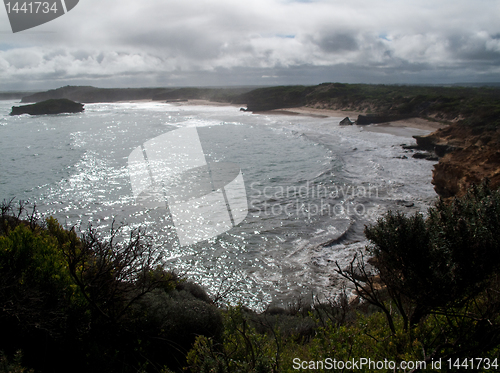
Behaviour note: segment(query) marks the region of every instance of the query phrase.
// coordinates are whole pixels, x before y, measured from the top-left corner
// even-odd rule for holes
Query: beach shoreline
[[[308,108],[310,107],[297,107],[295,108],[288,108],[259,112],[255,112],[255,114],[262,114],[266,115],[273,114],[277,115],[308,116],[324,118],[332,117],[339,118],[343,118],[348,117],[351,121],[355,121],[359,115],[364,115],[365,113],[350,111]],[[390,132],[390,128],[402,128],[406,127],[433,132],[448,125],[445,124],[421,118],[409,118],[407,119],[375,124],[358,126],[367,130],[377,132]]]
[[[307,116],[321,118],[326,118],[330,117],[341,118],[349,117],[352,121],[356,120],[358,116],[366,114],[361,112],[342,110],[321,109],[302,106],[303,107],[283,108],[274,110],[253,112],[254,114],[263,115],[279,115],[302,116]],[[388,132],[392,128],[401,128],[406,127],[433,132],[441,128],[447,127],[447,125],[442,123],[421,118],[408,118],[408,119],[376,124],[359,126],[371,131],[378,132]],[[234,106],[238,107],[243,105],[210,101],[208,100],[188,100],[181,102],[173,102],[168,104],[180,106],[196,105],[219,106]]]
[[[430,133],[442,128],[449,126],[442,123],[421,118],[409,118],[407,119],[382,123],[358,126],[367,131],[387,133],[401,133],[406,128],[426,131]],[[302,107],[284,108],[273,110],[253,112],[253,114],[262,115],[278,115],[301,116],[306,116],[318,118],[342,118],[349,117],[351,121],[355,121],[359,115],[365,115],[366,113],[344,110],[335,110],[314,108],[303,106]],[[242,107],[246,105],[234,104],[227,102],[218,102],[200,99],[190,99],[185,101],[172,102],[145,100],[138,100],[120,101],[116,103],[136,103],[153,102],[162,103],[175,106],[212,106],[221,107],[225,106]]]

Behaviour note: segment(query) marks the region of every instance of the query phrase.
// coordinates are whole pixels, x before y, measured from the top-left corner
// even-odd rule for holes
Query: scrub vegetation
[[[237,101],[246,102],[249,111],[260,111],[303,106],[328,109],[354,111],[365,113],[399,117],[403,116],[424,118],[447,122],[463,121],[467,125],[474,125],[485,123],[496,126],[500,124],[500,89],[496,87],[469,87],[453,86],[449,87],[431,86],[410,86],[325,83],[315,86],[286,86],[263,88],[256,89],[242,95]]]
[[[323,371],[373,371],[385,363],[384,371],[392,371],[392,364],[409,364],[407,371],[458,371],[466,368],[483,372],[497,372],[500,356],[500,191],[490,189],[486,182],[472,188],[462,197],[446,202],[440,201],[425,214],[406,215],[390,212],[364,231],[371,244],[346,267],[332,266],[332,272],[336,272],[356,289],[351,293],[344,291],[334,299],[297,300],[286,307],[271,307],[259,314],[240,304],[227,305],[219,298],[216,304],[200,286],[161,266],[161,258],[152,241],[143,231],[133,231],[127,240],[118,239],[121,227],[114,227],[105,236],[92,227],[78,234],[75,229],[63,229],[55,219],[37,220],[36,211],[5,201],[1,208],[0,239],[0,372],[272,372]]]

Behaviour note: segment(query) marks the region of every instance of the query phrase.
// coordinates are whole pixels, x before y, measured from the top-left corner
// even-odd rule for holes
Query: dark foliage
[[[473,186],[464,197],[454,199],[450,204],[440,200],[429,212],[426,218],[420,214],[409,216],[390,212],[374,225],[365,229],[366,237],[373,243],[366,249],[375,270],[371,270],[361,255],[357,257],[346,271],[338,267],[338,272],[354,284],[360,297],[376,306],[384,312],[393,333],[397,331],[391,306],[395,306],[403,320],[403,329],[409,332],[433,315],[444,315],[447,321],[442,327],[442,331],[430,347],[439,356],[466,356],[489,350],[500,343],[500,290],[499,285],[500,251],[500,191],[491,191],[486,182],[480,186]],[[353,274],[357,271],[363,274],[363,280]]]
[[[302,106],[314,106],[325,107],[338,110],[351,110],[382,115],[387,118],[431,117],[441,121],[463,120],[464,125],[483,125],[496,126],[500,124],[500,89],[489,87],[476,87],[405,86],[328,83],[324,83],[317,86],[287,86],[262,88],[243,94],[237,101],[247,103],[248,110],[257,111]]]
[[[40,372],[66,372],[70,366],[72,372],[159,372],[165,368],[180,369],[185,363],[185,357],[198,335],[203,335],[217,339],[221,333],[222,321],[220,313],[200,286],[191,283],[162,267],[160,253],[143,231],[132,231],[128,239],[120,239],[121,227],[113,227],[106,238],[90,227],[78,237],[74,229],[64,230],[53,218],[37,222],[35,209],[26,217],[25,205],[15,209],[11,203],[4,203],[1,209],[0,236],[0,349],[12,360],[19,349],[23,352],[23,364]]]

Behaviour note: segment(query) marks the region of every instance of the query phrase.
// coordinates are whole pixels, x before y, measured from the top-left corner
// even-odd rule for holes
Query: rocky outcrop
[[[414,148],[416,149],[428,151],[434,151],[436,145],[440,140],[439,136],[436,136],[435,133],[430,133],[432,134],[422,136],[418,136],[416,135],[412,137],[416,140],[417,144]]]
[[[413,149],[423,150],[433,152],[439,157],[442,157],[448,153],[453,151],[458,150],[463,148],[463,141],[459,138],[455,139],[455,138],[447,136],[443,137],[435,132],[428,135],[422,136],[412,136],[417,140],[417,144]]]
[[[490,179],[490,186],[494,188],[500,187],[500,131],[493,127],[472,127],[456,124],[446,127],[426,136],[415,136],[418,146],[421,150],[434,151],[440,158],[434,169],[432,182],[437,193],[444,198],[464,195],[468,187],[472,184],[479,184],[485,178]]]
[[[435,153],[431,152],[417,152],[413,154],[412,157],[416,159],[425,159],[431,161],[438,161],[439,158],[438,157]]]
[[[423,152],[418,152],[412,155],[413,158],[422,159],[426,159],[432,161],[436,161],[453,151],[462,149],[463,147],[462,141],[448,136],[443,136],[439,131],[423,136],[412,136],[416,139],[417,145],[408,145],[404,144],[401,146],[405,149],[422,151]]]
[[[355,123],[353,122],[348,118],[350,117],[346,117],[341,121],[340,120],[339,125],[352,125]]]
[[[438,194],[444,198],[464,195],[467,188],[472,184],[479,184],[483,179],[489,178],[491,188],[496,188],[500,187],[500,152],[499,148],[500,142],[497,138],[494,145],[484,146],[472,145],[465,148],[454,151],[444,156],[435,167],[433,173],[433,183]]]
[[[50,114],[71,113],[76,113],[84,111],[84,105],[67,99],[50,99],[45,101],[39,102],[35,104],[20,106],[13,106],[10,115],[19,115],[23,114],[38,115]]]

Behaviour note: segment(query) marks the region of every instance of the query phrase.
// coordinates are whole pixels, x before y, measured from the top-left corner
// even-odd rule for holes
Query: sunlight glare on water
[[[54,215],[63,225],[84,227],[90,222],[104,231],[109,229],[114,220],[127,224],[129,228],[144,227],[162,249],[167,267],[173,268],[204,285],[212,295],[230,285],[235,287],[226,300],[233,303],[242,302],[249,306],[260,307],[271,302],[287,302],[298,297],[334,293],[339,283],[332,278],[336,261],[346,266],[356,250],[364,246],[363,228],[389,209],[401,207],[401,203],[412,202],[415,209],[425,209],[436,196],[430,182],[433,162],[401,158],[405,151],[398,145],[411,139],[387,134],[370,132],[356,126],[338,127],[339,118],[315,118],[302,116],[254,115],[230,106],[178,106],[161,103],[86,104],[84,113],[33,117],[25,115],[12,117],[7,116],[14,101],[0,101],[0,160],[0,198],[27,200],[36,204],[43,216]],[[159,207],[146,209],[137,204],[133,194],[127,161],[132,151],[150,140],[175,129],[195,127],[207,164],[229,162],[239,166],[245,183],[249,212],[243,221],[223,234],[191,245],[181,246],[167,209]]]

